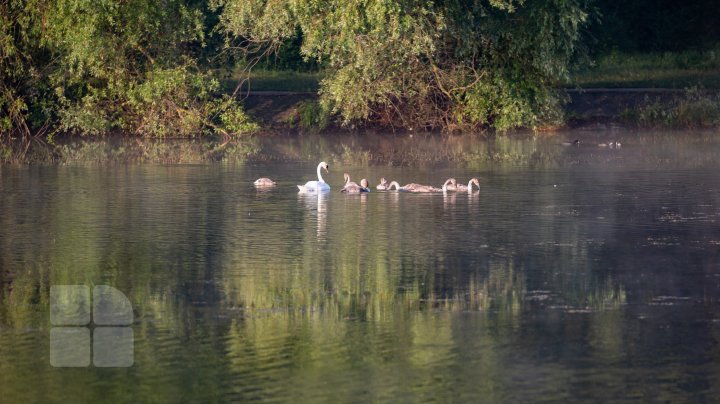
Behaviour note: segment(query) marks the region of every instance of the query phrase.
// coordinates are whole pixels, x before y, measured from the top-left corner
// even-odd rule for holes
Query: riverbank
[[[304,160],[309,150],[321,150],[335,161],[357,164],[380,164],[403,165],[432,164],[444,161],[471,160],[494,164],[501,163],[524,164],[531,160],[531,156],[497,147],[498,141],[504,139],[501,143],[535,136],[535,131],[517,130],[506,136],[491,133],[454,135],[449,138],[435,133],[425,133],[349,128],[330,125],[322,130],[307,125],[307,114],[318,101],[317,93],[266,91],[248,93],[244,100],[246,112],[263,128],[255,135],[232,139],[220,137],[176,138],[146,138],[114,133],[99,137],[56,137],[50,142],[40,138],[7,139],[0,144],[0,164],[55,163],[65,164],[86,163],[99,164],[132,162],[141,163],[180,164],[212,161],[241,162],[249,160]],[[704,138],[716,137],[720,124],[720,98],[717,91],[689,91],[672,89],[570,89],[568,93],[569,102],[565,106],[566,124],[543,132],[542,137],[557,145],[568,139],[580,139],[584,145],[591,146],[615,140],[628,144],[644,133],[662,132],[664,137],[687,137],[689,133],[701,132]],[[450,152],[445,140],[455,145],[464,143],[460,139],[477,139],[488,144],[488,151],[475,156],[464,154],[459,151],[478,149],[477,145],[463,145],[460,150]],[[284,148],[268,153],[274,141],[289,138],[309,140],[291,150]],[[408,139],[405,150],[383,149],[382,145],[399,137]],[[340,149],[326,149],[323,142],[340,138],[347,140]],[[418,139],[435,138],[442,143],[424,142],[428,147],[418,148]],[[699,124],[714,121],[715,125]],[[361,146],[356,139],[364,139]]]

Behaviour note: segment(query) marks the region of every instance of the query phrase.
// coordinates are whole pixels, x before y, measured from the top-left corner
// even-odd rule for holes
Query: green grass
[[[720,44],[712,50],[639,54],[612,53],[598,58],[592,66],[575,71],[572,75],[571,86],[577,86],[585,88],[597,88],[601,87],[614,88],[675,88],[700,87],[709,89],[720,88]]]
[[[712,50],[637,54],[611,53],[597,58],[591,66],[578,69],[571,74],[571,87],[594,88],[671,88],[682,89],[690,87],[699,87],[709,89],[720,89],[720,44]],[[303,72],[256,69],[251,72],[249,85],[250,91],[318,92],[319,83],[323,76],[322,72]],[[245,77],[245,72],[238,70],[217,71],[225,92],[234,90],[238,82]],[[243,90],[247,90],[248,82],[243,84]]]
[[[247,91],[248,87],[252,91],[278,91],[301,92],[317,92],[319,88],[319,83],[322,78],[322,72],[316,72],[277,71],[269,70],[253,70],[250,75],[250,81],[244,83],[242,89]],[[239,70],[234,71],[218,71],[222,87],[227,91],[233,91],[239,82],[245,78],[246,73]]]

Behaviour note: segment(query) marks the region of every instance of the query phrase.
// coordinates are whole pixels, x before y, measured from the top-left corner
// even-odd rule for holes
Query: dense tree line
[[[217,80],[207,73],[199,58],[207,54],[206,48],[212,27],[207,24],[210,14],[204,1],[166,0],[161,2],[153,0],[2,0],[0,8],[0,133],[37,134],[47,130],[93,134],[117,130],[152,136],[193,136],[208,130],[218,131],[227,135],[250,128],[239,103],[219,95]]]
[[[635,0],[624,2],[613,0],[595,0],[591,5],[590,11],[593,16],[587,30],[587,42],[595,54],[616,50],[626,52],[648,52],[681,51],[691,49],[702,49],[715,46],[720,40],[720,3],[716,0],[688,0],[680,2],[671,0]]]
[[[324,62],[329,73],[321,85],[322,102],[326,109],[340,113],[345,122],[378,122],[383,125],[416,128],[472,129],[481,126],[491,126],[501,130],[522,125],[533,126],[559,118],[561,95],[556,90],[558,83],[566,77],[568,64],[573,55],[581,26],[587,17],[582,5],[574,0],[510,0],[429,2],[368,0],[359,2],[316,0],[264,1],[220,0],[223,7],[221,25],[232,34],[271,46],[294,35],[298,26],[303,36],[301,51],[304,57]]]
[[[252,67],[258,62],[293,69],[323,69],[326,73],[321,86],[321,105],[327,113],[337,113],[345,123],[364,123],[415,129],[443,128],[448,130],[492,127],[501,130],[519,126],[536,126],[559,120],[563,94],[558,90],[585,36],[588,45],[604,49],[678,49],[687,41],[699,46],[717,38],[718,28],[710,0],[694,0],[672,7],[668,1],[637,0],[621,5],[605,0],[587,3],[582,0],[489,0],[457,1],[370,0],[354,1],[299,0],[0,0],[0,133],[30,135],[73,132],[93,135],[117,130],[148,136],[192,136],[212,132],[231,136],[254,129],[235,96],[222,93],[214,70],[231,67],[237,60]],[[643,29],[658,33],[650,41]],[[668,24],[655,27],[658,20],[666,17]]]

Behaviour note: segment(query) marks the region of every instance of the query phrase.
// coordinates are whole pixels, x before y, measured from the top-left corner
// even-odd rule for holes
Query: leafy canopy
[[[519,126],[535,126],[559,119],[562,96],[555,88],[566,78],[568,65],[576,49],[579,32],[587,16],[579,0],[477,0],[473,1],[355,0],[214,0],[214,6],[222,9],[220,21],[228,36],[274,48],[300,31],[302,35],[302,55],[326,65],[330,72],[322,82],[321,95],[326,107],[340,113],[346,123],[368,120],[392,126],[456,129],[464,129],[488,126],[503,130]]]
[[[198,55],[202,52],[209,30],[206,26],[206,3],[199,1],[167,0],[7,0],[0,3],[0,134],[15,131],[31,134],[52,126],[54,130],[94,134],[116,129],[152,136],[194,136],[209,128],[227,133],[226,119],[240,119],[229,123],[233,130],[251,130],[252,125],[246,123],[246,117],[237,115],[239,108],[232,99],[222,103],[212,102],[218,89],[218,82],[198,68]]]

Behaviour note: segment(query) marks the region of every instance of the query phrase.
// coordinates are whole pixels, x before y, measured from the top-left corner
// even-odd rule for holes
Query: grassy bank
[[[612,53],[599,57],[590,66],[578,68],[573,72],[570,85],[574,87],[591,88],[671,88],[682,89],[688,87],[699,87],[711,89],[720,89],[720,44],[713,49],[704,51],[694,51],[636,54]]]
[[[286,70],[271,70],[257,69],[252,71],[249,75],[249,80],[247,80],[248,74],[241,69],[236,70],[218,71],[217,73],[221,80],[223,89],[228,92],[232,92],[240,82],[242,85],[241,90],[246,91],[276,91],[299,92],[317,92],[319,89],[319,83],[323,76],[321,72],[302,72]]]
[[[697,87],[709,89],[720,89],[720,44],[713,49],[702,51],[668,52],[660,53],[623,53],[615,52],[597,57],[590,65],[576,68],[571,74],[570,87],[593,88],[663,88],[684,89],[690,87]],[[255,69],[249,74],[250,82],[243,82],[243,90],[259,91],[318,92],[319,83],[323,76],[323,72],[301,72],[286,70],[277,70]],[[248,76],[240,69],[217,72],[226,90],[231,91]]]

